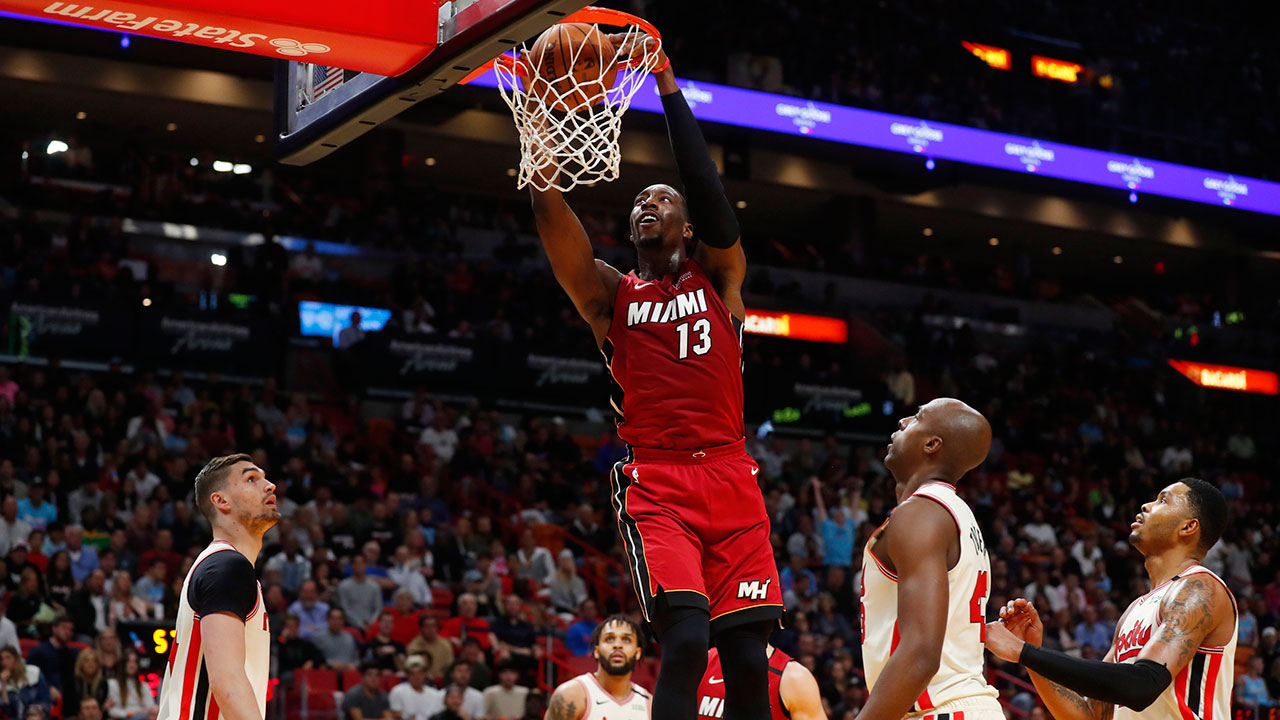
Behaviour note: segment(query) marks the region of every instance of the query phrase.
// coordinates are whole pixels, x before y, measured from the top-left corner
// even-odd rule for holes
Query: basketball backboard
[[[396,78],[350,71],[294,60],[278,60],[276,79],[276,152],[282,163],[303,166],[321,158],[419,102],[449,89],[478,67],[587,5],[587,0],[456,0],[440,4],[438,46],[420,64]]]

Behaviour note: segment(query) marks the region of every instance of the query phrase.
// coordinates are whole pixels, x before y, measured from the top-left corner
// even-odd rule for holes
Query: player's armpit
[[[553,693],[548,703],[548,708],[544,716],[544,720],[580,720],[585,714],[587,699],[586,694],[581,684],[575,680],[570,680],[560,685]]]
[[[786,665],[781,679],[779,688],[781,699],[789,714],[791,720],[827,720],[818,684],[812,674],[804,666],[797,662],[791,662]]]
[[[558,190],[538,191],[530,188],[535,219],[540,238],[557,280],[567,293],[582,317],[590,322],[598,343],[604,338],[612,318],[613,303],[620,277],[618,271],[607,264],[596,260],[588,237],[578,218],[564,200],[563,195]]]
[[[256,696],[245,671],[245,661],[244,620],[231,613],[219,612],[202,616],[199,620],[204,646],[205,666],[209,676],[210,688],[218,704],[222,716],[228,720],[263,720]]]
[[[1162,663],[1174,677],[1190,662],[1199,648],[1207,643],[1217,627],[1219,617],[1228,617],[1228,611],[1234,612],[1224,586],[1211,576],[1201,573],[1180,580],[1177,587],[1170,589],[1161,602],[1160,615],[1163,621],[1137,658]],[[1228,629],[1224,638],[1217,644],[1225,645],[1230,634]]]

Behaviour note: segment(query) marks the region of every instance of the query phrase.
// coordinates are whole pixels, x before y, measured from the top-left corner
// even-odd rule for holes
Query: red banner
[[[191,0],[163,3],[152,0],[92,0],[94,4],[27,0],[0,0],[0,9],[40,19],[74,23],[98,29],[174,40],[215,48],[222,48],[280,59],[296,60],[391,76],[405,72],[426,57],[436,46],[438,34],[438,3],[424,0],[384,0],[380,2],[352,3],[345,0],[311,0],[307,2],[261,2],[257,0]]]
[[[754,310],[748,309],[744,329],[747,333],[821,342],[836,343],[845,343],[848,339],[848,323],[841,319],[794,313]]]
[[[1280,394],[1280,377],[1274,372],[1256,369],[1201,363],[1189,361],[1169,359],[1169,365],[1200,386],[1212,388],[1271,395]]]

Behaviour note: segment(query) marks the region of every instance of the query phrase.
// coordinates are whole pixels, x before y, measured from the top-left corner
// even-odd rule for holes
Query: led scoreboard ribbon
[[[1259,369],[1228,366],[1174,359],[1169,359],[1168,364],[1193,382],[1203,387],[1231,390],[1242,392],[1272,395],[1280,394],[1280,377],[1274,372]]]
[[[687,101],[700,120],[912,154],[1049,177],[1122,190],[1134,200],[1142,193],[1240,209],[1280,216],[1280,183],[1132,156],[943,123],[709,83],[678,80]],[[638,91],[631,107],[650,112],[663,112],[653,79],[648,78],[649,88]],[[492,71],[473,80],[474,84],[496,87]]]

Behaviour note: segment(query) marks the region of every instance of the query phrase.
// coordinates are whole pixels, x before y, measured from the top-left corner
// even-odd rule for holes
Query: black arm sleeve
[[[1173,680],[1166,666],[1153,661],[1142,659],[1130,664],[1078,659],[1057,651],[1049,650],[1027,644],[1021,652],[1020,661],[1022,665],[1048,679],[1090,698],[1123,706],[1139,712],[1151,705]]]
[[[200,617],[219,612],[229,612],[245,620],[256,609],[258,586],[253,566],[245,556],[234,550],[222,550],[211,554],[199,563],[188,587],[187,601],[196,615]]]
[[[696,121],[681,92],[676,92],[661,96],[671,144],[680,175],[690,219],[697,239],[711,247],[725,249],[732,247],[741,236],[739,224],[726,196],[715,165],[710,159],[705,141]]]

